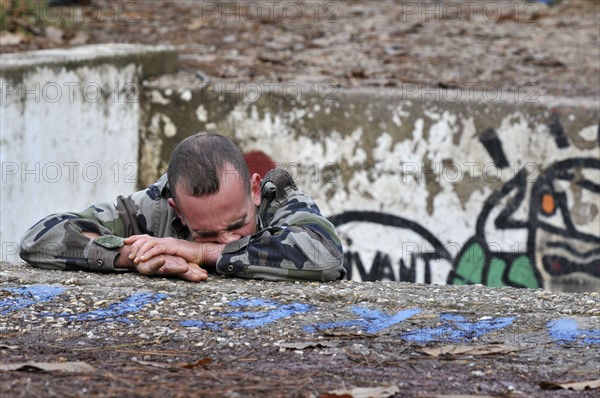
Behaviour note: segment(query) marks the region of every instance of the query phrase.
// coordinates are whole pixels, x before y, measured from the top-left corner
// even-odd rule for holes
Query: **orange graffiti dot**
[[[550,194],[544,194],[542,198],[542,201],[541,205],[542,211],[546,214],[552,214],[555,210],[555,202],[553,196]]]

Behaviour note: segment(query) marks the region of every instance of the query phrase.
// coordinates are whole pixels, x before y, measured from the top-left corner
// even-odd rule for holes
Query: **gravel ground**
[[[395,388],[383,396],[442,396],[449,393],[491,396],[572,396],[573,392],[563,390],[545,391],[539,386],[544,380],[558,383],[595,380],[598,376],[600,324],[600,298],[597,293],[578,294],[507,288],[493,289],[480,286],[440,286],[390,282],[362,283],[344,281],[329,284],[250,281],[213,276],[205,283],[198,284],[126,274],[111,275],[33,270],[25,265],[0,264],[0,309],[3,313],[0,329],[2,363],[83,361],[97,369],[93,372],[74,375],[62,372],[0,372],[0,396],[184,396],[282,396],[325,397],[333,391],[363,387]],[[6,301],[21,297],[10,288],[39,285],[59,287],[63,290],[53,299],[12,311]],[[470,322],[469,331],[460,341],[451,341],[451,335],[439,335],[427,342],[411,340],[405,336],[425,336],[430,329],[452,324],[452,330],[461,330],[459,316]],[[583,333],[577,339],[558,341],[549,330],[549,322],[563,319],[576,320]],[[155,298],[124,314],[100,315],[99,310],[115,310],[114,304],[138,293]],[[455,351],[463,346],[485,350],[498,349],[499,353],[429,356],[425,349],[440,349],[450,344]],[[477,322],[513,318],[513,322],[489,333],[477,334]],[[401,322],[392,317],[413,309],[421,310]],[[581,391],[578,396],[591,397],[598,391]],[[455,317],[448,324],[441,315]]]
[[[122,42],[153,44],[172,44],[180,50],[181,75],[208,77],[213,81],[326,82],[343,87],[393,87],[414,89],[414,85],[450,88],[519,91],[526,95],[582,96],[597,97],[600,93],[600,2],[593,0],[562,0],[552,7],[536,1],[512,0],[438,1],[281,0],[277,2],[257,1],[135,1],[95,0],[89,6],[46,10],[34,16],[19,15],[20,24],[9,25],[13,32],[4,32],[0,53],[71,46],[91,43]]]

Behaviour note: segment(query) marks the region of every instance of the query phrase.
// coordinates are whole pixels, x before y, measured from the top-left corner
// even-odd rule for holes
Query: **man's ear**
[[[175,210],[177,216],[181,219],[181,215],[179,209],[178,209],[176,204],[173,198],[168,198],[168,202],[169,206]]]
[[[261,201],[261,187],[260,189],[262,179],[258,173],[254,173],[251,177],[251,191],[252,199],[255,205],[255,206],[259,206]]]

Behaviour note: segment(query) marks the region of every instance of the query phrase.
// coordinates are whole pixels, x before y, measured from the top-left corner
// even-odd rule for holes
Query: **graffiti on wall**
[[[507,286],[569,290],[597,290],[600,276],[600,234],[597,230],[599,224],[598,209],[600,194],[600,184],[592,179],[600,170],[600,159],[588,158],[573,158],[551,164],[531,186],[527,183],[527,173],[523,170],[513,179],[504,185],[501,191],[495,193],[486,200],[477,221],[475,235],[467,241],[456,259],[447,283],[460,284],[482,283],[491,286]],[[517,245],[517,251],[497,251],[486,239],[486,227],[489,223],[498,229],[525,229],[527,233],[526,245]],[[490,214],[497,214],[492,220]],[[530,200],[525,204],[526,196]]]
[[[439,266],[441,261],[449,262],[452,257],[444,245],[428,230],[416,222],[395,215],[370,211],[349,211],[328,218],[337,227],[346,224],[354,224],[357,235],[361,235],[361,224],[366,223],[376,224],[383,227],[382,236],[376,236],[374,240],[379,241],[380,245],[375,245],[375,251],[370,268],[366,266],[360,252],[346,250],[344,256],[345,267],[348,272],[347,277],[352,280],[355,269],[362,281],[388,280],[409,281],[415,282],[417,277],[417,270],[423,271],[423,283],[432,283],[432,267]],[[379,250],[376,246],[380,246],[389,229],[399,229],[413,236],[409,242],[398,242],[402,247],[403,255],[396,262],[392,262],[390,254]],[[352,247],[352,239],[347,236],[346,247]],[[373,237],[357,237],[353,239],[368,239]]]
[[[452,257],[450,252],[431,231],[414,221],[390,214],[366,211],[348,211],[329,218],[336,227],[353,224],[360,235],[361,223],[373,223],[385,227],[395,227],[403,230],[403,241],[396,242],[396,246],[387,252],[378,249],[382,241],[398,239],[398,234],[388,230],[381,233],[387,238],[377,237],[371,245],[375,253],[369,268],[359,252],[345,251],[345,263],[349,277],[365,281],[386,280],[432,283],[433,268],[447,268],[446,261],[452,262],[446,282],[450,284],[482,284],[495,287],[505,286],[570,290],[597,290],[600,279],[600,233],[592,229],[599,225],[598,208],[600,193],[600,183],[591,178],[597,177],[600,170],[600,159],[588,158],[572,158],[552,164],[544,170],[533,184],[529,184],[530,177],[524,169],[485,201],[476,223],[474,235],[464,243],[456,256]],[[527,231],[527,241],[523,244],[515,244],[513,250],[498,250],[497,245],[487,239],[486,232],[490,226],[498,230],[523,229]],[[390,251],[403,252],[397,264],[392,264]],[[346,247],[352,247],[352,239],[348,238],[349,230],[345,229]],[[420,266],[423,278],[416,278]],[[408,237],[405,231],[412,231],[412,236]]]
[[[452,284],[481,283],[490,286],[507,286],[537,288],[542,287],[549,290],[582,291],[600,290],[600,162],[600,158],[586,157],[571,157],[553,163],[541,170],[531,172],[524,167],[499,190],[485,200],[475,226],[475,234],[465,244],[455,260],[447,282]],[[497,250],[487,237],[486,232],[493,230],[526,230],[526,242],[516,242],[512,250]],[[498,168],[508,168],[508,162],[501,142],[493,129],[488,129],[480,137],[480,141]],[[557,114],[552,113],[548,125],[548,132],[559,150],[569,148],[570,144]],[[596,141],[600,142],[600,127],[599,123]]]
[[[349,279],[367,281],[386,280],[446,284],[482,284],[494,287],[506,286],[571,291],[600,291],[600,156],[591,156],[600,144],[600,125],[592,134],[567,136],[558,113],[552,111],[546,125],[546,136],[557,156],[543,158],[543,162],[527,158],[531,146],[539,145],[546,137],[522,145],[529,149],[519,152],[512,150],[514,136],[503,141],[495,128],[488,128],[476,136],[476,146],[472,148],[488,155],[497,170],[509,170],[513,173],[479,201],[473,215],[451,211],[441,219],[424,221],[410,210],[399,208],[386,208],[383,199],[379,204],[379,210],[353,209],[346,204],[345,210],[329,216],[344,241],[345,252],[344,259]],[[247,160],[252,169],[268,160],[269,169],[278,165],[262,152],[247,153]],[[461,228],[462,237],[448,236],[448,231]],[[439,225],[453,225],[440,234]],[[402,176],[398,175],[398,188],[404,186]],[[415,196],[413,202],[426,201]],[[412,195],[399,190],[398,195]],[[256,169],[262,176],[266,171]]]

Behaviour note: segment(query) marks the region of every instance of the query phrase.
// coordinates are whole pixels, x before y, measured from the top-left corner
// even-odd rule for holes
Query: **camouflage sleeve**
[[[123,271],[114,267],[114,261],[118,254],[117,249],[123,245],[123,238],[136,234],[158,235],[164,227],[168,204],[160,197],[161,190],[167,182],[165,175],[157,183],[144,190],[125,197],[120,195],[114,203],[104,203],[93,205],[81,213],[64,213],[51,215],[38,222],[26,232],[21,241],[20,257],[34,267],[50,269],[95,271],[106,272]],[[96,233],[102,236],[92,240],[81,233],[84,232]]]
[[[298,280],[329,281],[343,278],[346,274],[343,264],[343,255],[341,242],[333,226],[321,213],[314,201],[298,190],[289,174],[282,170],[274,170],[265,177],[262,186],[262,201],[258,212],[264,228],[256,233],[226,245],[217,263],[217,271],[222,274],[233,275],[237,277],[273,280]]]

